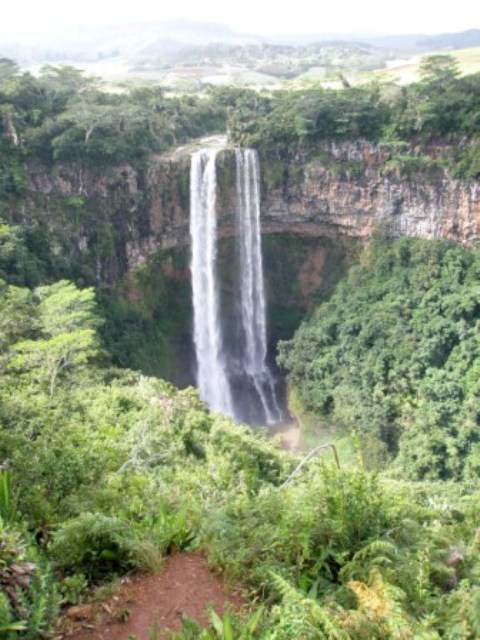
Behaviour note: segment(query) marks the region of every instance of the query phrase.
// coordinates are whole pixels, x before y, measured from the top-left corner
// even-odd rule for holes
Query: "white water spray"
[[[266,361],[267,353],[266,311],[262,256],[260,212],[260,183],[258,154],[252,149],[236,149],[237,207],[237,237],[240,259],[240,284],[241,320],[245,342],[245,349],[242,356],[242,365],[246,374],[251,380],[260,400],[267,422],[271,424],[281,420],[281,414],[276,395],[274,381]]]
[[[197,361],[197,380],[200,396],[211,409],[234,417],[232,396],[227,374],[223,349],[216,274],[217,240],[216,195],[216,150],[202,150],[192,154],[190,182],[190,206],[191,267],[194,319],[194,339]]]

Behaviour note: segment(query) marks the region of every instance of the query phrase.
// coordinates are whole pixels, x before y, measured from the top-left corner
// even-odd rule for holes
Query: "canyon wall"
[[[393,237],[406,236],[449,239],[470,246],[474,245],[480,235],[480,182],[453,180],[446,171],[427,167],[406,175],[392,161],[392,149],[363,142],[354,144],[331,145],[323,149],[322,158],[305,164],[299,159],[301,171],[283,185],[267,190],[264,195],[265,228],[271,231],[283,230],[287,223],[292,232],[333,237],[343,236],[368,238],[378,229]],[[430,157],[441,154],[441,149],[433,148]]]
[[[391,149],[364,142],[326,145],[319,150],[317,159],[307,161],[301,156],[285,162],[264,157],[261,161],[262,183],[262,229],[265,234],[277,233],[316,237],[369,239],[376,231],[392,237],[408,236],[451,240],[473,247],[480,236],[480,182],[453,179],[444,169],[425,167],[407,175],[393,163]],[[188,243],[188,212],[185,208],[186,197],[178,198],[171,184],[169,193],[171,200],[165,199],[162,184],[165,168],[161,162],[151,166],[150,177],[157,186],[152,193],[149,212],[150,234],[145,238],[139,237],[128,244],[129,265],[137,265],[152,251],[161,246],[176,246]],[[219,160],[219,197],[219,235],[228,236],[234,233],[234,172],[232,151],[225,150]],[[170,172],[187,172],[188,158],[166,163]],[[442,150],[433,148],[429,157],[440,155]]]
[[[378,231],[393,237],[406,236],[449,239],[473,247],[480,236],[480,182],[455,180],[446,171],[423,169],[406,174],[392,164],[392,149],[364,142],[322,145],[314,160],[299,156],[287,162],[266,157],[261,158],[262,188],[262,228],[264,233],[292,234],[311,237],[366,239]],[[27,194],[20,206],[12,208],[14,220],[24,222],[34,216],[68,236],[69,251],[90,263],[97,279],[111,282],[140,265],[159,250],[185,246],[189,243],[189,156],[187,151],[173,155],[152,157],[147,165],[135,169],[128,165],[97,171],[58,166],[47,172],[44,168],[29,168]],[[228,237],[234,233],[235,188],[234,153],[227,148],[219,156],[219,234]],[[99,235],[104,232],[109,236],[107,243],[99,243]],[[431,157],[441,153],[441,149],[432,148]]]
[[[25,190],[21,197],[12,197],[6,209],[10,221],[32,229],[33,249],[48,265],[49,279],[71,278],[81,285],[96,284],[104,311],[106,344],[117,363],[170,379],[181,386],[193,382],[192,317],[189,264],[189,149],[151,158],[148,163],[134,167],[126,164],[101,170],[90,170],[72,165],[26,166]],[[363,242],[377,232],[394,237],[403,235],[449,239],[474,247],[480,234],[480,183],[455,180],[445,171],[428,165],[408,175],[392,159],[392,150],[362,142],[352,144],[324,145],[314,159],[298,156],[287,161],[272,157],[261,157],[263,251],[269,315],[270,354],[273,361],[277,340],[290,337],[307,312],[328,296],[358,254]],[[221,296],[227,332],[237,294],[231,259],[235,226],[235,160],[233,150],[226,149],[218,155],[219,267],[221,274]],[[442,149],[432,149],[429,158],[442,153]]]

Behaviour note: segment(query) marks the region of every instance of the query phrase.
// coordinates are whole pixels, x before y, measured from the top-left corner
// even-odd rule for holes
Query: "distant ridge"
[[[472,29],[458,33],[449,33],[432,36],[430,36],[420,41],[421,45],[431,48],[467,48],[476,46],[480,46],[480,29]]]
[[[303,46],[316,43],[337,42],[350,42],[365,43],[375,46],[390,49],[416,51],[453,48],[454,49],[480,46],[480,29],[471,29],[466,31],[433,35],[420,34],[378,35],[349,33],[345,34],[320,33],[275,35],[266,39],[270,42],[280,44],[288,44],[294,46]]]
[[[241,59],[243,47],[287,46],[297,48],[316,46],[337,46],[375,47],[380,62],[389,59],[439,50],[449,50],[480,46],[480,29],[473,28],[467,31],[434,35],[416,34],[393,35],[343,34],[322,33],[273,35],[269,36],[239,32],[221,23],[177,19],[161,22],[139,22],[130,24],[67,28],[58,33],[43,33],[0,40],[0,56],[11,57],[24,66],[47,63],[73,63],[78,64],[112,60],[121,61],[127,66],[135,66],[138,62],[168,65],[178,56],[184,60],[186,49],[204,48],[214,45],[240,49],[237,56]],[[199,51],[200,57],[208,57],[212,51]],[[226,51],[227,56],[232,57],[231,51]],[[248,54],[251,58],[253,54],[251,49]]]

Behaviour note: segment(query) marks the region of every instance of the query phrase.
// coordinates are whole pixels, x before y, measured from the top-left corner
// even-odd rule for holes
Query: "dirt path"
[[[220,615],[228,605],[237,610],[241,609],[245,602],[239,594],[229,591],[219,577],[212,574],[203,556],[197,553],[191,554],[177,554],[170,557],[161,573],[155,575],[137,576],[124,580],[118,592],[106,601],[99,604],[74,607],[67,612],[65,630],[54,637],[76,640],[127,640],[132,636],[139,640],[149,640],[149,631],[155,626],[160,638],[168,638],[170,631],[177,631],[181,629],[181,617],[184,615],[202,624],[208,624],[206,609],[210,604]]]

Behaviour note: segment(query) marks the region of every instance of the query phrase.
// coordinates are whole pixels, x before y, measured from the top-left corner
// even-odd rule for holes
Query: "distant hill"
[[[400,73],[399,61],[404,69],[402,83],[414,76],[418,61],[411,59],[432,51],[455,51],[480,46],[480,29],[429,36],[420,34],[373,36],[362,34],[289,34],[265,37],[260,35],[238,32],[223,24],[185,20],[64,29],[61,33],[40,33],[13,40],[0,40],[0,55],[12,58],[34,73],[44,64],[71,64],[113,82],[128,81],[134,77],[140,81],[153,81],[172,88],[197,91],[205,84],[228,84],[269,88],[291,81],[301,85],[321,82],[341,86],[340,74],[354,84],[370,73],[385,73],[390,77],[389,69],[396,68],[395,74]],[[467,52],[468,72],[478,69],[477,61]]]
[[[480,29],[472,29],[467,31],[454,33],[448,33],[430,36],[418,34],[409,34],[394,36],[387,36],[368,38],[360,38],[358,39],[380,47],[403,51],[408,51],[413,53],[417,52],[447,49],[461,49],[480,45]]]
[[[111,57],[131,58],[143,52],[148,55],[160,55],[166,52],[178,51],[186,46],[203,46],[212,43],[221,43],[238,46],[261,43],[265,40],[259,36],[238,33],[223,24],[198,22],[187,20],[176,20],[167,22],[149,23],[134,23],[129,25],[93,26],[89,28],[72,28],[64,30],[60,33],[40,33],[15,40],[0,41],[0,55],[12,56],[21,63],[64,61],[90,62]]]
[[[415,34],[385,35],[379,36],[368,34],[342,34],[320,33],[298,34],[286,34],[273,36],[268,39],[270,42],[295,46],[304,46],[315,43],[336,42],[363,42],[378,47],[393,50],[415,52],[438,49],[457,49],[480,46],[480,29],[471,29],[466,31],[453,33],[446,33],[437,35]]]
[[[433,49],[447,49],[445,48],[459,49],[480,46],[480,29],[472,29],[458,33],[452,33],[442,34],[434,36],[430,36],[421,40],[418,44]]]

